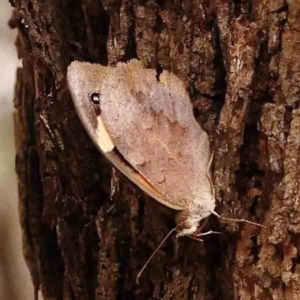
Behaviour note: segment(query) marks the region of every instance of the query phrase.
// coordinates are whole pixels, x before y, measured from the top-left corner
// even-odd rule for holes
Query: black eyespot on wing
[[[101,101],[101,94],[99,92],[96,92],[89,94],[90,101],[95,105],[93,105],[91,107],[94,111],[96,116],[100,116],[101,114],[101,105],[100,107]]]
[[[100,93],[96,92],[92,93],[91,93],[89,97],[90,97],[90,101],[94,104],[95,104],[99,105],[101,100],[101,96]]]

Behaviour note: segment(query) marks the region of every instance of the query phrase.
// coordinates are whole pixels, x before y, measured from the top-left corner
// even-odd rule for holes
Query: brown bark
[[[300,241],[298,237],[300,230],[299,182],[300,170],[300,106],[300,4],[298,0],[226,1],[193,0],[177,1],[94,0],[62,1],[10,0],[15,10],[10,25],[18,28],[17,47],[24,66],[18,70],[14,103],[17,146],[16,167],[19,180],[20,217],[23,234],[24,254],[36,290],[41,289],[44,299],[300,299],[299,261]],[[215,154],[213,169],[219,212],[228,217],[244,218],[264,224],[267,229],[244,224],[223,224],[211,216],[208,228],[222,231],[221,236],[207,236],[202,243],[186,238],[176,240],[174,236],[167,240],[141,277],[140,285],[135,284],[135,277],[151,253],[174,224],[173,213],[140,192],[119,174],[111,173],[111,168],[92,144],[76,116],[65,81],[66,67],[74,59],[113,65],[137,56],[147,67],[167,69],[173,72],[185,82],[195,108],[195,114],[204,128],[209,132]]]

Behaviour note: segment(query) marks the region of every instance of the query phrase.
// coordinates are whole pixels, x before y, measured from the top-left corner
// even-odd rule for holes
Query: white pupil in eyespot
[[[95,104],[100,104],[100,94],[98,93],[92,93],[90,97],[92,102]]]

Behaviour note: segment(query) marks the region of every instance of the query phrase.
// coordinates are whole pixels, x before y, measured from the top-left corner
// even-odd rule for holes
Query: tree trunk
[[[17,48],[24,65],[18,70],[14,101],[17,148],[16,165],[19,181],[20,217],[23,234],[24,255],[31,274],[36,293],[40,289],[45,299],[290,299],[300,299],[300,241],[298,237],[300,217],[300,108],[300,3],[296,0],[229,1],[189,0],[180,1],[126,0],[65,0],[57,1],[11,0],[14,10],[10,25],[18,28]],[[217,211],[226,217],[247,219],[265,225],[266,229],[244,223],[224,223],[212,216],[206,228],[222,231],[222,235],[206,236],[203,243],[187,238],[169,238],[155,256],[141,277],[139,285],[134,281],[138,272],[163,238],[174,226],[174,212],[164,207],[145,195],[111,168],[89,139],[76,114],[66,84],[66,68],[73,59],[112,65],[136,57],[147,67],[170,70],[184,81],[193,103],[197,120],[209,134],[214,151],[213,176],[218,206]]]

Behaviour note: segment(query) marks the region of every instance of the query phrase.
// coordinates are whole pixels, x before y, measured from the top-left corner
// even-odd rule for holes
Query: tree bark
[[[16,168],[19,182],[20,220],[23,232],[24,257],[30,270],[35,291],[41,290],[44,299],[290,299],[300,299],[300,242],[299,238],[300,226],[300,108],[300,3],[296,0],[229,1],[215,0],[154,1],[150,0],[84,0],[70,1],[10,0],[14,10],[10,25],[18,28],[17,49],[24,66],[17,71],[15,95]],[[137,57],[146,67],[170,70],[184,81],[193,103],[197,120],[209,134],[214,152],[213,176],[218,206],[217,211],[226,217],[246,219],[263,224],[266,229],[244,223],[224,223],[212,216],[206,228],[222,231],[222,235],[205,236],[203,243],[186,238],[177,239],[173,236],[165,242],[143,274],[138,286],[135,281],[137,273],[163,238],[174,226],[174,213],[141,192],[111,168],[88,138],[75,112],[65,80],[67,66],[75,59],[111,65]]]

